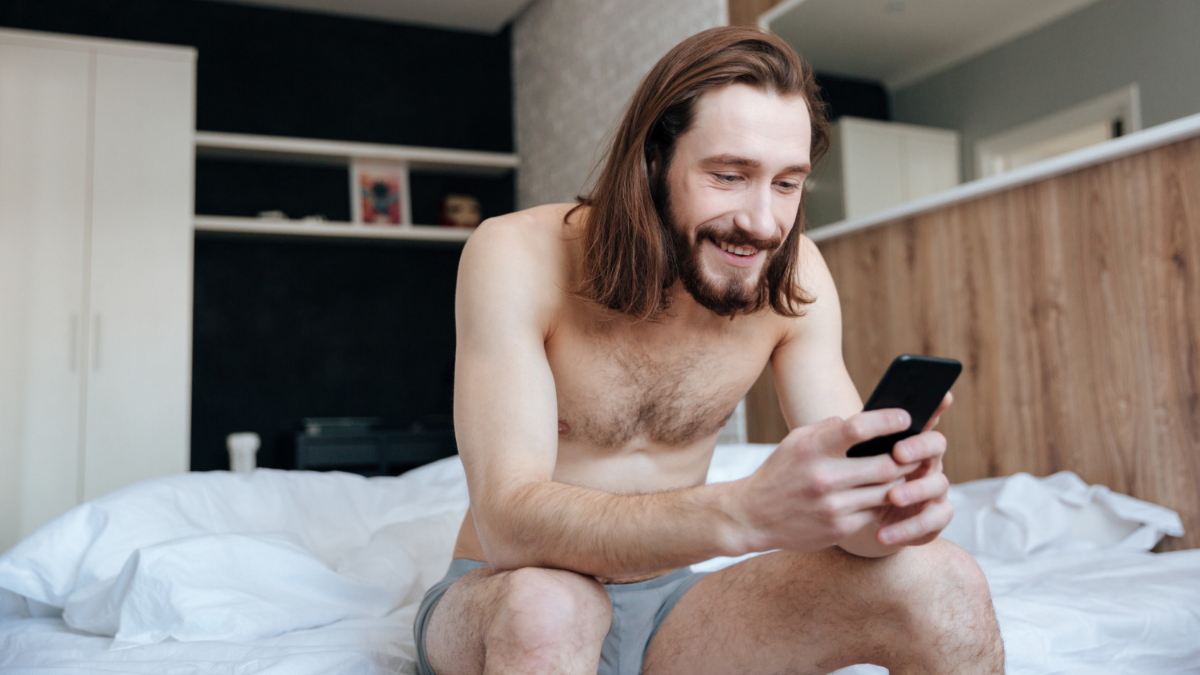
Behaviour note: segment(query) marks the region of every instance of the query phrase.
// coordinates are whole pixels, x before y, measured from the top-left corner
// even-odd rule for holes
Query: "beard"
[[[670,196],[664,184],[661,194],[666,208],[659,208],[660,219],[671,235],[674,245],[673,265],[675,274],[684,288],[699,305],[721,316],[729,317],[756,312],[765,304],[769,291],[769,279],[767,271],[781,247],[782,239],[778,237],[766,240],[753,238],[736,228],[726,230],[711,224],[705,224],[697,228],[694,241],[689,239],[687,232],[680,228],[670,207]],[[748,246],[767,253],[756,275],[752,270],[744,268],[730,268],[727,277],[715,277],[704,270],[701,249],[706,238],[716,244],[724,243],[736,246]]]

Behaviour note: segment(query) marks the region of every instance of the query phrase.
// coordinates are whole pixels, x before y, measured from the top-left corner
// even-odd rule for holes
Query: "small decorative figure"
[[[444,226],[471,228],[478,226],[482,219],[482,212],[480,202],[473,196],[462,194],[449,194],[444,197],[439,216],[438,224]]]

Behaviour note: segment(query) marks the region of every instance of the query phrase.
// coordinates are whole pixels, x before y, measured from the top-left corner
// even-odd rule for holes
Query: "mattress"
[[[74,508],[0,556],[0,671],[25,673],[123,672],[356,674],[415,673],[411,624],[423,591],[444,574],[468,499],[461,462],[451,457],[397,477],[365,478],[351,474],[258,470],[250,474],[196,473],[149,480]],[[1200,673],[1200,550],[1156,554],[1148,552],[1163,535],[1183,533],[1176,513],[1084,482],[1067,471],[1042,479],[1024,474],[951,486],[957,516],[943,535],[973,552],[988,578],[1006,648],[1009,673]],[[735,480],[751,473],[772,451],[772,445],[719,445],[708,481]],[[693,566],[712,571],[738,562],[723,557]],[[866,664],[839,671],[843,675],[887,672]]]

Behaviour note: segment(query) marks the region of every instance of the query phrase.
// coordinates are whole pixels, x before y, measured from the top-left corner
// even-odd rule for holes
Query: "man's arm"
[[[869,437],[902,429],[899,420],[867,414],[854,425],[827,425],[806,430],[772,458],[773,470],[761,471],[745,480],[645,495],[617,495],[552,481],[557,451],[557,404],[553,378],[544,349],[561,283],[553,271],[560,259],[553,242],[540,239],[527,215],[517,214],[484,223],[468,241],[461,260],[456,300],[455,430],[468,481],[473,517],[487,561],[499,570],[530,566],[559,568],[614,579],[652,575],[714,557],[783,547],[819,549],[863,526],[862,505],[880,503],[882,492],[840,493],[837,505],[806,487],[815,483],[833,485],[889,482],[898,476],[890,459],[826,462],[826,457]]]
[[[800,284],[816,298],[802,319],[791,321],[788,331],[772,357],[773,373],[783,412],[789,428],[794,429],[830,417],[849,418],[861,412],[863,404],[845,367],[842,352],[842,325],[839,301],[833,280],[816,245],[805,236],[801,243]],[[948,484],[941,470],[941,457],[945,450],[945,438],[931,430],[952,400],[948,395],[922,433],[900,443],[893,454],[898,470],[906,478],[889,483],[886,503],[877,509],[878,517],[850,536],[836,542],[846,551],[865,557],[887,556],[903,546],[928,543],[949,523],[953,511],[945,497]]]

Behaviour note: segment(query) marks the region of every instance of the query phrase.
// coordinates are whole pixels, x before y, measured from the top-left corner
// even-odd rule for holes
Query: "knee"
[[[957,604],[972,606],[984,606],[991,613],[991,594],[988,582],[977,562],[966,550],[944,539],[940,538],[924,546],[911,548],[906,550],[910,557],[910,573],[939,601],[958,599]]]
[[[611,603],[603,587],[595,579],[568,571],[537,568],[520,568],[504,574],[495,615],[488,637],[489,642],[499,642],[527,653],[544,652],[560,652],[565,649],[601,643],[611,624]]]
[[[942,538],[923,546],[906,549],[906,568],[903,572],[905,593],[896,599],[906,608],[901,614],[912,632],[934,638],[939,644],[946,645],[948,640],[959,649],[969,649],[980,658],[994,657],[1002,659],[1003,649],[987,580],[975,559],[965,550]]]

